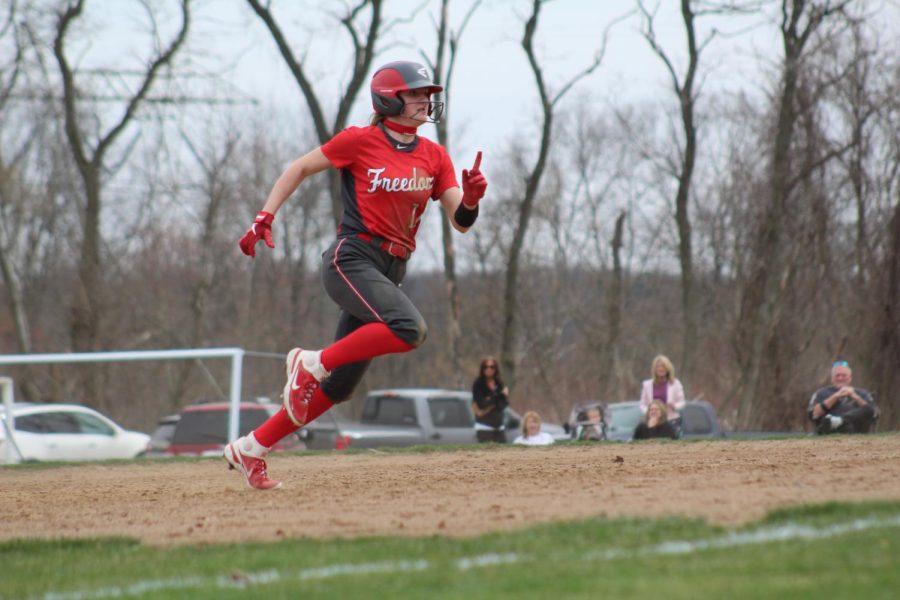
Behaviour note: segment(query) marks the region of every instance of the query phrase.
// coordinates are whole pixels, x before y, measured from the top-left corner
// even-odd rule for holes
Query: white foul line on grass
[[[823,528],[817,528],[793,523],[746,532],[732,532],[720,537],[686,541],[670,541],[647,547],[634,549],[613,549],[602,551],[585,553],[585,558],[596,559],[614,559],[626,557],[677,555],[712,549],[719,549],[781,541],[822,539],[884,526],[888,527],[900,526],[900,514],[889,518],[880,519],[874,518],[856,520]]]
[[[491,553],[472,557],[465,557],[457,560],[456,565],[458,570],[465,571],[472,569],[503,564],[509,564],[521,561],[520,555],[513,553],[509,553],[499,554]]]
[[[204,577],[197,576],[141,581],[126,586],[67,592],[50,592],[36,598],[43,600],[81,600],[137,596],[151,591],[220,588],[244,588],[284,581],[304,581],[365,574],[392,574],[425,571],[433,566],[425,559],[365,563],[342,563],[301,570],[293,574],[270,570],[246,574],[238,572],[228,576]],[[631,557],[678,555],[711,549],[728,548],[781,541],[820,539],[882,527],[900,526],[900,514],[891,517],[859,519],[822,528],[791,523],[747,532],[731,532],[721,537],[693,540],[671,541],[635,549],[612,549],[584,553],[579,557],[583,561],[609,560]],[[461,571],[536,560],[530,556],[513,553],[490,553],[456,559],[453,564]]]

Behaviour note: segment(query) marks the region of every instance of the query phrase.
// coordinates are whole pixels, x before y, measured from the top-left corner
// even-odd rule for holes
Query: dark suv
[[[229,402],[202,402],[190,405],[183,409],[175,427],[170,444],[166,449],[167,455],[219,455],[227,442],[230,407]],[[243,436],[257,428],[280,409],[281,405],[269,402],[242,402],[240,406],[240,418],[239,435]],[[304,447],[299,437],[294,434],[284,439],[275,446],[276,450],[299,449]]]

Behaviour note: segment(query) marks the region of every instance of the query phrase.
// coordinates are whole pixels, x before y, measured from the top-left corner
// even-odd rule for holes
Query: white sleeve
[[[649,406],[652,401],[652,381],[650,380],[642,382],[642,388],[640,402],[640,409],[642,414],[646,414]],[[648,381],[650,382],[648,387]]]

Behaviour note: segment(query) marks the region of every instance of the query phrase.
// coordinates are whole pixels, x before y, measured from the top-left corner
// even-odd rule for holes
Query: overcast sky
[[[470,155],[478,145],[488,152],[515,131],[533,131],[538,107],[533,76],[520,43],[531,4],[528,0],[485,0],[462,37],[456,70],[449,87],[448,119],[459,137],[454,140],[458,151]],[[536,38],[539,57],[551,94],[589,65],[601,46],[604,31],[616,20],[634,10],[633,0],[555,0],[544,5]],[[266,102],[297,103],[301,112],[305,105],[271,38],[257,17],[244,4],[236,2],[230,15],[217,9],[215,19],[207,10],[222,3],[206,3],[198,27],[199,38],[220,36],[233,42],[234,69],[226,74],[237,88]],[[602,66],[576,86],[567,98],[586,96],[598,104],[672,93],[662,64],[639,34],[640,20],[635,14],[612,26]],[[307,53],[306,71],[319,85],[317,92],[331,115],[349,68],[348,38],[327,11],[339,2],[275,2],[275,11],[298,54]],[[749,78],[733,76],[757,71],[760,53],[771,55],[772,44],[778,42],[770,28],[761,25],[764,18],[758,15],[725,23],[720,19],[702,19],[697,24],[703,38],[714,25],[729,31],[748,31],[736,37],[719,36],[709,50],[710,81],[734,86],[749,85]],[[404,59],[420,60],[419,49],[433,57],[435,45],[431,19],[439,3],[432,1],[411,25],[398,25],[384,39],[385,44],[375,64]],[[683,28],[677,2],[667,0],[658,10],[657,35],[678,65],[684,64],[685,50]],[[385,19],[393,19],[410,14],[422,2],[390,0],[385,3]],[[456,0],[450,4],[453,26],[457,29],[472,0]],[[352,122],[363,123],[372,111],[367,94],[360,97]]]
[[[667,71],[640,34],[641,20],[635,9],[635,0],[550,0],[544,5],[536,37],[537,54],[551,94],[590,64],[610,26],[608,43],[602,65],[569,93],[561,110],[579,110],[578,102],[590,102],[597,108],[639,100],[674,103]],[[538,103],[533,76],[520,43],[524,22],[531,10],[531,0],[484,0],[462,37],[455,74],[449,85],[448,113],[454,154],[473,155],[476,149],[484,149],[487,169],[492,155],[513,133],[537,134]],[[193,65],[220,78],[220,93],[256,98],[263,110],[296,111],[299,123],[308,118],[306,103],[264,25],[243,0],[196,0],[188,51]],[[705,94],[721,91],[757,93],[767,80],[762,71],[781,57],[777,23],[780,1],[768,2],[765,13],[742,17],[705,17],[697,19],[698,40],[705,40],[714,27],[718,33],[701,58],[701,84]],[[305,58],[303,65],[331,122],[350,69],[350,40],[335,17],[350,3],[343,0],[272,0],[273,11],[297,55]],[[86,18],[81,20],[81,35],[70,40],[78,66],[112,66],[110,61],[146,60],[146,44],[138,44],[147,22],[138,2],[87,2]],[[411,23],[398,23],[382,36],[375,65],[402,59],[420,60],[420,50],[433,56],[435,45],[433,22],[440,4],[437,0],[384,0],[384,22],[415,16]],[[682,75],[686,58],[684,27],[676,0],[644,0],[647,6],[658,4],[656,24],[657,37]],[[893,43],[900,37],[900,0],[867,0],[859,4],[882,12],[883,37]],[[366,88],[358,99],[351,123],[364,124],[373,110]],[[474,0],[450,0],[452,29],[457,29]],[[174,17],[173,0],[152,0],[149,6],[164,7]],[[422,133],[433,136],[433,129],[427,125]]]

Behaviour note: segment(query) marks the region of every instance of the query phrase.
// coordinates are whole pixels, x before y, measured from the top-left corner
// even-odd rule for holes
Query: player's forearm
[[[452,187],[443,194],[440,199],[442,207],[453,228],[461,233],[466,233],[474,222],[474,219],[467,220],[465,215],[468,211],[462,207],[462,191],[457,187]],[[478,215],[476,210],[475,216]]]
[[[278,179],[271,190],[264,206],[263,211],[275,214],[287,200],[296,190],[305,178],[306,176],[299,159],[287,167]]]
[[[479,212],[478,205],[474,209],[470,209],[461,202],[454,212],[453,219],[457,230],[464,233],[472,226],[477,218]]]

